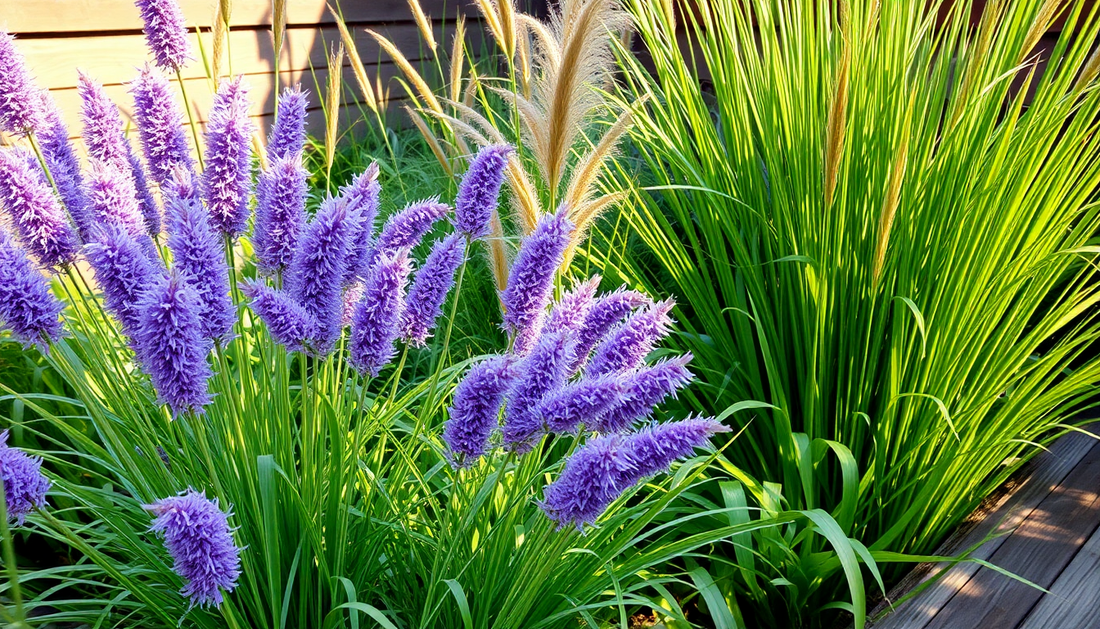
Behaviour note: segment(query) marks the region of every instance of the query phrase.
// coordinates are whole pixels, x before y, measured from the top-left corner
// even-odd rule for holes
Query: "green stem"
[[[195,145],[196,154],[198,159],[200,170],[204,170],[204,166],[201,147],[198,130],[197,126],[186,91],[185,84],[181,71],[177,68],[176,77],[180,87],[181,93],[184,103],[184,109],[186,110]]]
[[[8,523],[8,518],[6,494],[4,483],[0,482],[0,540],[2,540],[4,561],[11,586],[12,597],[15,610],[15,621],[14,626],[22,626],[25,618],[22,595],[19,580],[18,570],[16,564],[11,532]]]

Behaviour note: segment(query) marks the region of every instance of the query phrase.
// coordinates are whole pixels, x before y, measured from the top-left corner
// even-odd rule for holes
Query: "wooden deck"
[[[957,564],[938,580],[891,612],[885,603],[872,614],[874,629],[1094,629],[1100,626],[1100,440],[1075,432],[1062,438],[1013,477],[1005,491],[986,502],[982,509],[935,554],[952,557],[980,545],[971,557],[985,560],[1047,589],[1047,593],[972,562]],[[891,592],[889,600],[897,600],[944,569],[945,564],[920,566]],[[1088,431],[1100,435],[1100,424],[1093,424]]]

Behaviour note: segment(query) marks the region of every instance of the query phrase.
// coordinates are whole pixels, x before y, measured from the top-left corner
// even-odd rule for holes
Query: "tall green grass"
[[[682,343],[706,383],[687,404],[729,414],[746,432],[724,451],[724,465],[745,481],[750,504],[832,510],[845,534],[859,539],[879,562],[897,559],[896,552],[927,553],[1023,461],[1076,424],[1096,397],[1100,363],[1093,358],[1100,330],[1096,268],[1100,171],[1100,58],[1093,50],[1100,27],[1099,8],[1084,3],[1031,0],[989,3],[978,24],[969,21],[973,2],[887,2],[791,3],[774,0],[701,0],[689,3],[626,0],[647,56],[619,47],[622,82],[610,97],[622,106],[649,98],[632,127],[637,169],[623,159],[622,177],[640,181],[636,203],[621,213],[633,233],[608,235],[587,254],[605,268],[655,292],[678,296]],[[759,536],[713,560],[715,573],[725,574],[730,610],[749,600],[758,621],[771,625],[814,623],[817,607],[799,609],[808,587],[838,588],[837,575],[821,577],[828,563]],[[747,569],[772,560],[784,582],[762,583]],[[1066,21],[1053,49],[1041,53],[1036,44],[1056,19]]]

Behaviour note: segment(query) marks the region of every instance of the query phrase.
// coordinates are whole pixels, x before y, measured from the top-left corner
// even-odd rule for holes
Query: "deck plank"
[[[1040,503],[1064,480],[1096,444],[1096,439],[1080,433],[1070,433],[1054,442],[1047,452],[1040,453],[1013,478],[1017,486],[984,505],[982,518],[965,524],[936,550],[935,556],[952,556],[962,553],[992,535],[996,535],[973,553],[972,558],[987,560],[1002,546],[1011,531],[1020,526]],[[880,616],[890,609],[885,602],[871,613],[870,618],[880,618],[868,626],[877,629],[923,629],[973,576],[981,567],[975,563],[961,563],[949,568],[947,563],[921,565],[892,589],[888,598],[894,601],[948,569],[947,573],[914,598],[900,605],[888,615]],[[1100,434],[1100,424],[1095,424],[1087,429],[1094,434]]]
[[[1020,626],[1020,629],[1094,629],[1100,621],[1100,528],[1098,528],[1086,544],[1058,578],[1048,595],[1044,596]]]

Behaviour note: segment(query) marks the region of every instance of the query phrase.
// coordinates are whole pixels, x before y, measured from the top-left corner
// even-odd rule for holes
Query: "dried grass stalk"
[[[433,112],[444,113],[439,101],[427,83],[408,60],[391,41],[374,30],[365,29],[390,56],[402,72],[407,80],[416,89],[416,94],[409,90],[409,96],[415,99],[417,95]]]
[[[454,174],[453,169],[442,147],[420,114],[410,107],[406,105],[404,107],[411,121],[428,144],[436,158],[448,176],[453,178]]]
[[[433,54],[437,51],[437,46],[431,22],[429,18],[424,12],[418,0],[408,0],[408,4],[419,29],[422,38]]]
[[[330,4],[329,9],[335,20],[345,47],[355,76],[366,105],[377,115],[380,106],[378,97],[367,75],[365,67],[359,56],[353,39],[343,19]]]
[[[836,85],[833,101],[828,115],[825,157],[825,203],[826,207],[832,206],[833,202],[840,164],[843,153],[843,145],[846,128],[846,113],[848,98],[848,90],[850,62],[850,43],[843,40],[841,57],[838,64]]]
[[[325,109],[326,119],[325,147],[326,155],[326,177],[330,176],[332,167],[337,139],[337,128],[341,103],[342,74],[341,70],[345,52],[344,47],[341,42],[330,54],[328,61],[329,76],[327,84],[326,103]]]

